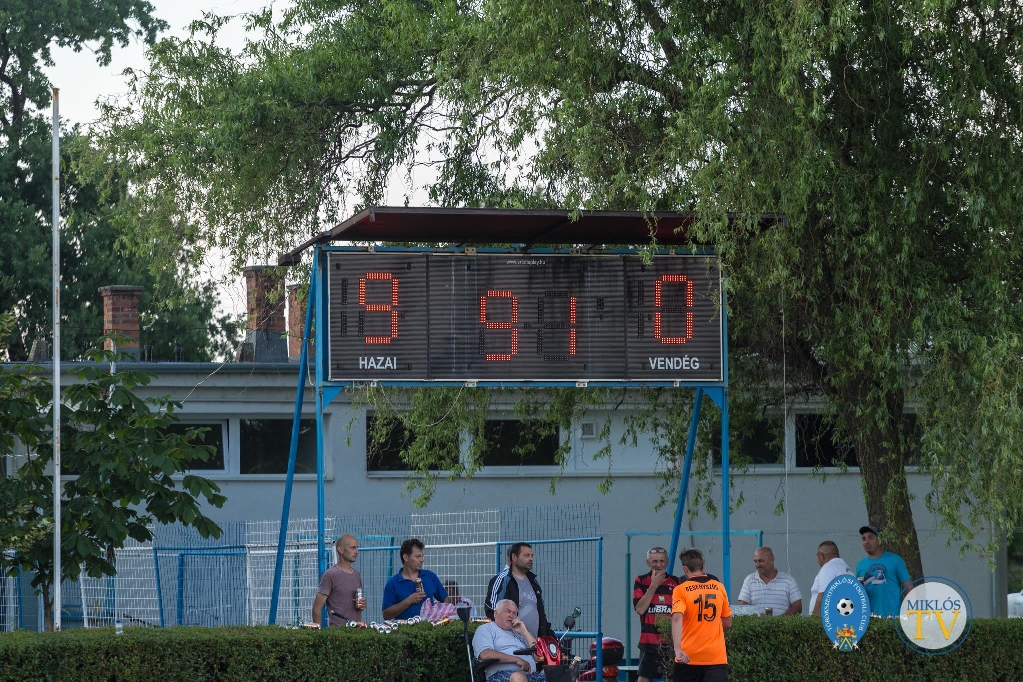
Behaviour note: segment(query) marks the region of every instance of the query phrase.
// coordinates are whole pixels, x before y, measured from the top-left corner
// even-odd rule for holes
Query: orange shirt
[[[720,582],[708,576],[699,576],[688,580],[675,587],[672,594],[672,613],[682,613],[682,625],[681,648],[689,658],[689,663],[695,665],[710,665],[727,664],[727,656],[723,629],[721,619],[732,615],[725,588]]]

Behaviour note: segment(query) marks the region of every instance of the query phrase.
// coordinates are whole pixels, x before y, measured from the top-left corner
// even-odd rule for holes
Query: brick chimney
[[[301,349],[306,313],[307,295],[300,295],[302,284],[292,284],[287,286],[288,296],[288,347],[289,361],[298,362],[301,356]],[[313,357],[312,338],[310,344],[310,358]]]
[[[113,285],[100,288],[99,291],[103,297],[103,335],[118,335],[126,338],[117,342],[117,350],[123,351],[138,358],[139,354],[140,329],[138,308],[139,299],[144,287],[124,285]],[[113,340],[107,339],[103,347],[108,350],[114,348],[115,344]]]
[[[251,266],[242,269],[245,279],[247,302],[247,320],[245,344],[252,344],[248,350],[243,347],[238,359],[251,360],[255,362],[286,362],[288,358],[288,346],[284,335],[286,330],[285,319],[284,270],[275,266]]]

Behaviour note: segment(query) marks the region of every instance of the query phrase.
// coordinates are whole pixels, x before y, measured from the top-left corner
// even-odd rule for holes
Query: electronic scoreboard
[[[327,251],[328,375],[329,381],[383,381],[586,382],[693,383],[723,382],[723,331],[720,271],[716,255],[653,255],[646,263],[640,255],[523,254],[509,253],[450,253],[407,251]]]

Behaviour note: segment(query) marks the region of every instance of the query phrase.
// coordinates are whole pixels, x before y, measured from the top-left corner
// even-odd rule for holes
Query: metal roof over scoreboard
[[[693,215],[671,212],[583,211],[576,214],[568,211],[519,209],[412,207],[369,207],[281,256],[279,265],[293,265],[298,263],[302,252],[314,245],[340,241],[353,242],[406,242],[436,244],[500,244],[597,246],[602,245],[622,245],[645,246],[655,243],[664,246],[689,246],[688,228],[694,221]]]

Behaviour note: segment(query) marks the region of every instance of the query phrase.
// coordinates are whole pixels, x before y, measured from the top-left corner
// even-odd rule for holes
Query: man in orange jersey
[[[672,639],[674,646],[674,682],[728,682],[728,669],[724,632],[732,626],[732,615],[724,585],[704,572],[705,560],[699,549],[691,548],[681,552],[679,557],[686,580],[674,588],[672,595]]]

